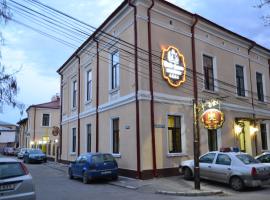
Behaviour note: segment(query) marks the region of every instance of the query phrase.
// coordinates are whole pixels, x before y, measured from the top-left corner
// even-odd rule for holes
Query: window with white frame
[[[112,61],[111,72],[111,89],[114,89],[119,88],[119,78],[120,80],[119,71],[119,66],[120,68],[119,59],[119,51],[114,51],[116,52],[112,53],[111,57]]]
[[[168,143],[169,153],[181,153],[182,151],[182,146],[181,129],[181,116],[178,116],[168,115]]]
[[[244,98],[245,94],[245,90],[244,75],[244,70],[243,66],[237,65],[236,66],[236,78],[237,94],[239,96],[243,96]]]
[[[72,107],[75,108],[77,104],[77,82],[75,79],[72,83]]]
[[[50,118],[50,114],[43,114],[42,117],[42,126],[49,126]]]
[[[86,76],[86,101],[90,101],[92,98],[92,70],[88,70],[90,71],[87,71]]]
[[[257,94],[258,100],[262,102],[264,101],[264,97],[263,84],[263,77],[262,73],[256,72],[256,76],[257,90]]]
[[[112,120],[112,153],[114,154],[118,154],[120,153],[119,148],[120,145],[119,144],[120,141],[119,136],[119,131],[120,133],[119,126],[119,118],[115,118],[113,119]]]
[[[71,138],[72,144],[71,143],[72,148],[71,151],[74,152],[76,152],[76,128],[72,128],[72,133],[71,137],[73,138]]]
[[[87,124],[86,127],[86,143],[87,141],[86,148],[87,152],[91,152],[91,124]]]
[[[213,57],[207,56],[208,55],[203,55],[203,62],[204,78],[204,85],[206,90],[210,90],[213,91],[215,90],[214,85],[214,76],[213,61]]]

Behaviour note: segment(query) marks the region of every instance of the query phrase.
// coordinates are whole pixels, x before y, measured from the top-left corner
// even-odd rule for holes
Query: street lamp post
[[[194,185],[196,190],[200,190],[200,171],[199,164],[200,146],[200,141],[199,128],[198,111],[198,105],[196,101],[194,99],[193,102],[193,115],[194,119],[193,124],[194,128],[193,126],[194,148]]]

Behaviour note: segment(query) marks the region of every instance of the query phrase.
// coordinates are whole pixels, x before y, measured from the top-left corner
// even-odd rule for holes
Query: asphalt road
[[[26,164],[33,178],[35,184],[37,196],[37,200],[93,200],[97,199],[100,200],[104,199],[108,200],[122,200],[134,200],[142,199],[153,200],[174,200],[178,199],[189,200],[199,199],[208,200],[234,200],[269,200],[270,190],[270,185],[259,189],[246,190],[242,192],[234,192],[229,188],[220,184],[220,188],[230,192],[225,195],[221,196],[195,197],[183,197],[166,195],[154,194],[146,189],[144,190],[134,190],[123,188],[117,186],[111,185],[106,181],[100,181],[92,183],[87,185],[83,184],[80,180],[69,180],[67,174],[64,172],[50,167],[50,166],[42,164]],[[216,187],[218,186],[214,183],[208,183]]]

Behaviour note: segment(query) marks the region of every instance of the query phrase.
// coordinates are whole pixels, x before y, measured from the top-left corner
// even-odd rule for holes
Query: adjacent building
[[[0,122],[0,149],[3,149],[5,147],[14,147],[14,148],[18,146],[19,141],[18,140],[18,130],[16,125],[14,124],[9,123],[1,121]]]
[[[62,162],[74,161],[81,154],[87,152],[109,152],[113,154],[118,162],[121,174],[144,179],[156,176],[164,176],[177,174],[177,167],[182,160],[193,158],[194,124],[194,105],[198,104],[197,108],[200,115],[209,100],[218,99],[220,104],[212,100],[212,106],[217,106],[223,113],[224,122],[221,128],[205,128],[200,118],[198,126],[200,133],[200,153],[225,147],[237,146],[243,151],[255,155],[270,149],[270,132],[269,128],[270,112],[270,81],[269,77],[270,55],[270,50],[249,39],[228,30],[196,14],[191,13],[163,0],[137,0],[129,1],[125,0],[85,42],[73,54],[60,68],[58,72],[61,76],[61,138],[60,145]],[[209,114],[206,121],[215,121],[215,115]],[[33,141],[38,140],[34,136]]]
[[[38,148],[42,149],[42,151],[46,153],[48,157],[55,158],[57,154],[57,150],[59,138],[60,113],[60,96],[54,96],[50,102],[39,104],[29,106],[26,111],[28,120],[27,121],[27,135],[25,139],[26,143],[24,143],[25,147],[32,148]]]

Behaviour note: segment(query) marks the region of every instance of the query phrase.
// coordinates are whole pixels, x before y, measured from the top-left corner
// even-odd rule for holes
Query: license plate
[[[4,185],[0,185],[0,191],[3,191],[14,190],[16,186],[16,184],[6,184]]]
[[[110,174],[111,174],[111,171],[104,171],[100,173],[103,175]]]

